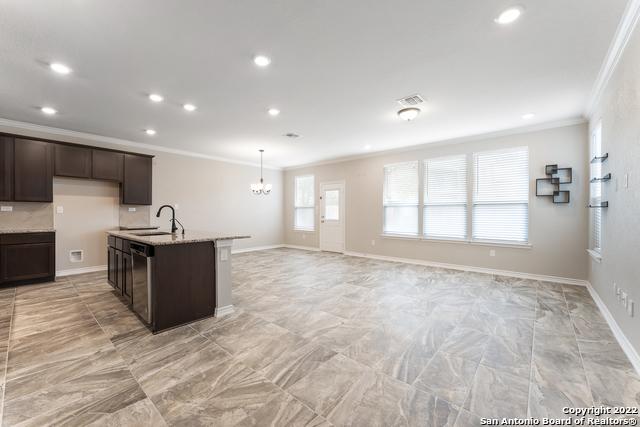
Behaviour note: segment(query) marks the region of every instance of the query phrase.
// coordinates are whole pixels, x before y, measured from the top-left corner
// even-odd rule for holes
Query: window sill
[[[593,260],[599,263],[603,262],[602,261],[602,254],[592,249],[587,249],[587,253],[590,255]]]
[[[418,236],[390,234],[383,234],[379,237],[404,240],[421,241],[429,243],[438,243],[461,244],[481,246],[503,247],[508,248],[527,249],[531,249],[534,247],[529,243],[515,243],[499,241],[485,241],[477,240],[455,239],[444,239],[426,238]]]
[[[294,228],[293,230],[294,232],[311,233],[315,233],[315,229],[310,229]]]

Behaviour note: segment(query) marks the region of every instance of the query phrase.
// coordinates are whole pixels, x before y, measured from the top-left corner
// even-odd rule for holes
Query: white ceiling
[[[526,7],[523,17],[511,26],[499,26],[492,20],[513,2],[502,0],[416,0],[390,1],[352,0],[183,0],[179,1],[131,0],[85,1],[3,0],[0,5],[0,117],[245,161],[258,161],[258,148],[265,148],[265,164],[289,166],[365,152],[365,144],[375,151],[581,116],[627,0],[526,0],[517,2]],[[420,117],[410,124],[396,119],[397,98],[420,92],[428,100]],[[50,61],[62,61],[75,71],[66,77],[52,73],[46,66]],[[267,53],[274,62],[266,69],[258,69],[251,60],[255,53]],[[37,108],[49,104],[60,111],[55,117],[44,116]],[[152,91],[166,96],[163,104],[152,104],[146,97]],[[179,105],[188,101],[198,105],[197,113],[186,113]],[[274,119],[265,111],[274,105],[283,111]],[[158,130],[156,137],[147,137],[141,130],[150,127]],[[293,141],[282,135],[290,131],[303,136]],[[535,112],[534,120],[523,121],[521,114]]]

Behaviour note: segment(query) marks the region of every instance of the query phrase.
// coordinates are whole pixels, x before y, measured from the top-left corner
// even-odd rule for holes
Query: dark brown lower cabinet
[[[29,283],[55,280],[55,233],[21,233],[17,234],[6,234],[0,235],[0,281],[1,285]]]
[[[116,249],[110,246],[107,248],[108,262],[108,283],[115,287],[116,285],[116,277],[117,271],[115,255]]]
[[[132,291],[132,256],[129,254],[123,252],[122,257],[122,265],[123,267],[121,275],[121,279],[122,295],[131,305],[133,296]]]
[[[108,242],[108,281],[121,296],[130,304],[132,303],[132,258],[130,253],[128,253],[129,249],[128,241],[118,238],[109,237]]]

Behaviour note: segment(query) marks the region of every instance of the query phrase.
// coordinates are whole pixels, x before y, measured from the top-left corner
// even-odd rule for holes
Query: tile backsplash
[[[150,206],[125,206],[121,205],[119,211],[119,225],[127,227],[136,226],[146,226],[150,225]],[[131,208],[136,210],[134,211],[130,211]]]
[[[0,202],[3,209],[0,209],[0,230],[44,229],[53,228],[53,203]],[[7,210],[11,207],[11,211]]]

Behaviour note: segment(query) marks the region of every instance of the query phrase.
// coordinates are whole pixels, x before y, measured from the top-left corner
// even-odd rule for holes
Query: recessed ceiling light
[[[410,121],[414,119],[420,114],[421,110],[417,108],[413,107],[409,108],[405,108],[398,111],[398,116],[402,119],[408,121]]]
[[[520,6],[516,6],[507,9],[502,12],[494,21],[499,24],[506,25],[512,23],[518,19],[521,15],[524,9]]]
[[[164,100],[163,96],[153,93],[149,95],[149,99],[154,102],[158,103],[163,101]]]
[[[54,115],[58,112],[54,108],[45,106],[46,107],[42,107],[41,110],[44,114],[50,115]]]
[[[261,67],[265,67],[269,65],[271,63],[271,59],[269,57],[262,55],[258,55],[254,57],[254,62],[257,66]]]
[[[276,108],[272,108],[268,109],[268,114],[272,116],[278,116],[280,114],[280,110]]]
[[[72,69],[67,66],[61,63],[60,63],[55,62],[50,64],[50,69],[57,73],[65,75],[71,73]]]
[[[196,110],[198,108],[194,105],[189,103],[187,103],[183,105],[183,108],[187,111],[192,112]]]
[[[153,129],[145,129],[145,131],[144,131],[147,135],[152,136],[156,135],[156,131]]]
[[[522,119],[527,120],[529,120],[535,117],[535,114],[533,113],[527,113],[523,115],[522,114]]]
[[[364,146],[365,151],[366,150],[370,150],[372,147],[372,146],[368,144]]]

